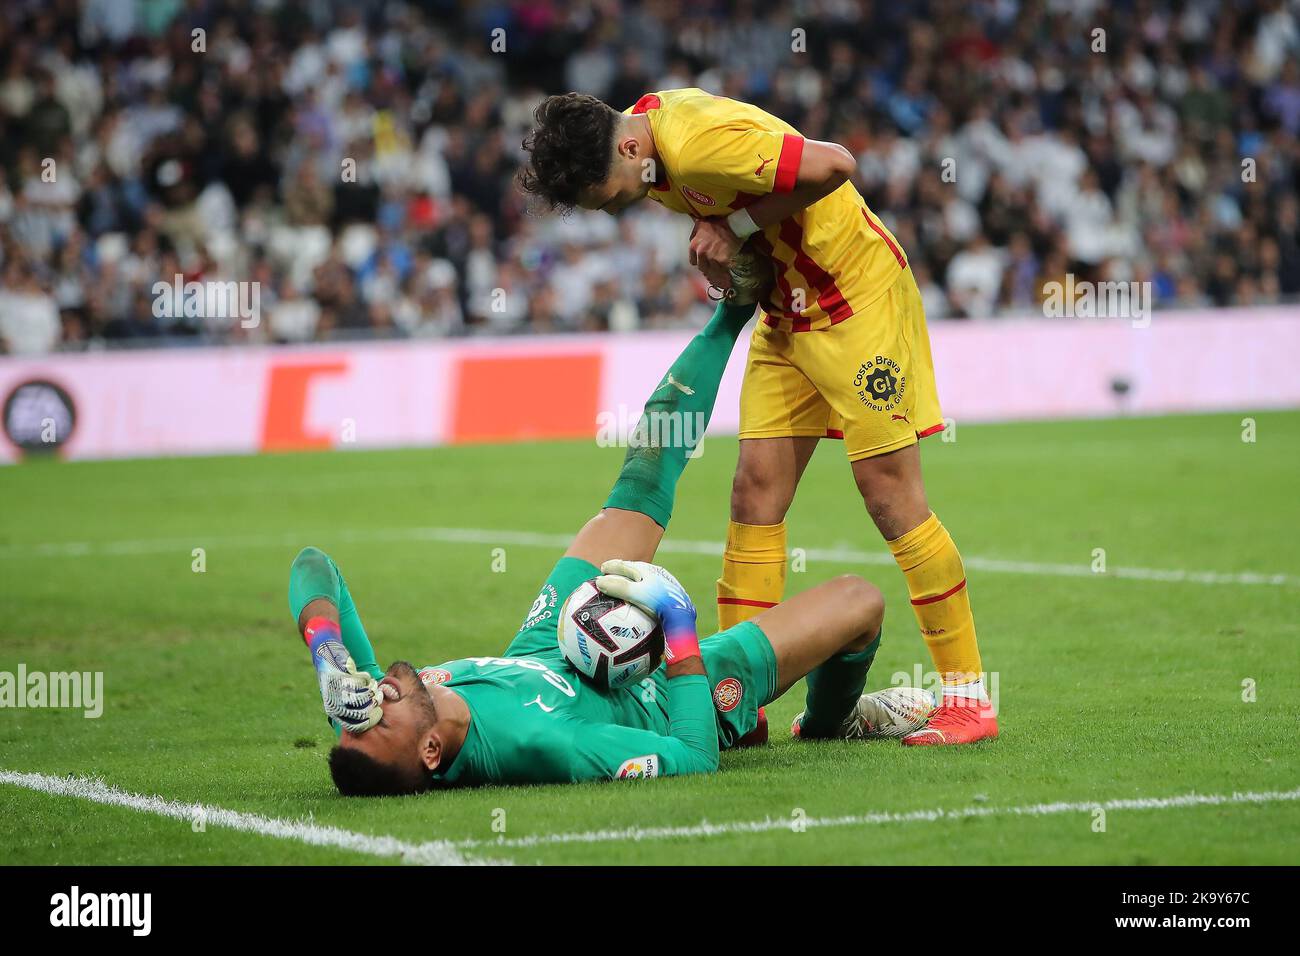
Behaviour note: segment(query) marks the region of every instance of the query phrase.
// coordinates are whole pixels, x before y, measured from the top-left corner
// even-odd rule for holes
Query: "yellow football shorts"
[[[889,291],[842,322],[820,331],[781,332],[760,321],[752,336],[740,403],[740,439],[805,436],[844,438],[847,457],[852,461],[897,450],[944,429],[921,297],[911,270],[904,269]]]

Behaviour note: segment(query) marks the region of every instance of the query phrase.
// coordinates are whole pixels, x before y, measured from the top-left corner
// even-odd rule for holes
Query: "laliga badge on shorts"
[[[628,759],[621,764],[616,775],[616,779],[636,779],[658,777],[659,764],[657,755],[651,754]]]
[[[430,685],[444,684],[451,680],[452,674],[447,670],[440,668],[430,668],[418,672],[423,684]]]
[[[744,692],[742,683],[734,677],[728,677],[718,682],[713,691],[713,697],[716,709],[720,712],[726,713],[735,709],[741,701]]]

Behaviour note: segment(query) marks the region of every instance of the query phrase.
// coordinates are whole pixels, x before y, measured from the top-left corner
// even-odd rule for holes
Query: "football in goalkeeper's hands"
[[[573,591],[562,606],[557,632],[558,643],[565,657],[575,668],[602,688],[626,687],[646,678],[658,667],[664,652],[664,632],[657,618],[633,604],[598,591],[593,581],[586,581]]]

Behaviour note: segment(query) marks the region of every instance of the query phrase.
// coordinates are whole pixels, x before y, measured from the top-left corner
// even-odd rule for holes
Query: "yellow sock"
[[[949,534],[934,513],[924,523],[887,544],[906,579],[915,616],[944,684],[968,684],[980,679],[982,667],[961,557]]]
[[[748,525],[732,521],[729,526],[726,548],[724,552],[722,576],[717,582],[717,596],[719,629],[723,630],[748,619],[781,601],[784,589],[786,570],[786,528],[784,522],[774,525]]]

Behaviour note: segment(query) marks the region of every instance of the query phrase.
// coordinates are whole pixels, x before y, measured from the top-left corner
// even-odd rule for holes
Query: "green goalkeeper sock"
[[[343,576],[334,561],[318,548],[309,547],[303,549],[295,559],[291,567],[289,590],[289,605],[296,626],[304,608],[312,601],[321,598],[328,600],[339,610],[341,636],[345,646],[359,671],[368,672],[377,679],[384,674],[377,664],[375,655]]]
[[[880,639],[879,634],[865,649],[852,653],[835,655],[810,672],[806,677],[807,691],[805,712],[800,724],[800,739],[832,738],[840,735],[844,722],[851,713],[865,687],[866,676],[879,647]]]
[[[689,457],[703,437],[716,399],[718,387],[738,335],[755,310],[753,305],[738,306],[721,303],[707,325],[689,343],[645,405],[644,411],[631,437],[622,470],[604,506],[644,513],[666,529],[673,509],[676,485]]]

